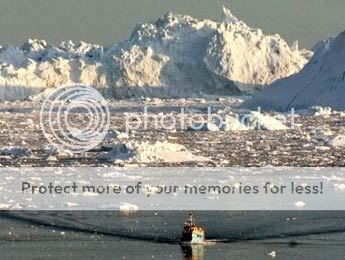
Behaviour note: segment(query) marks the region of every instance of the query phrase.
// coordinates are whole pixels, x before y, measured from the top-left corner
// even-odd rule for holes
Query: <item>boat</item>
[[[196,225],[195,220],[193,216],[193,214],[189,214],[189,218],[184,224],[184,228],[182,233],[181,242],[183,244],[191,244],[189,245],[204,244],[205,242],[205,232],[204,228],[201,227]]]

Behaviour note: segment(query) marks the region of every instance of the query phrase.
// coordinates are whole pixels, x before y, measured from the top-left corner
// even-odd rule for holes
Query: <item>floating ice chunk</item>
[[[50,146],[45,146],[44,149],[45,153],[49,154],[48,155],[47,159],[52,156],[55,157],[55,156],[64,157],[73,157],[74,154],[70,151],[63,151],[58,149],[58,148]],[[56,160],[53,158],[52,158],[52,160]]]
[[[278,120],[270,116],[261,114],[260,112],[253,111],[248,115],[246,116],[245,120],[244,120],[247,127],[251,129],[260,130],[267,130],[271,131],[280,130],[286,130],[287,128],[285,125]]]
[[[275,251],[271,251],[273,252],[268,253],[268,256],[272,256],[270,257],[274,258],[276,257],[276,252]]]
[[[319,151],[327,151],[331,150],[331,148],[327,146],[315,146],[315,149]]]
[[[334,188],[337,190],[341,191],[345,191],[345,184],[334,184]]]
[[[9,204],[0,203],[0,210],[7,210],[11,209],[11,205]]]
[[[339,135],[333,138],[333,139],[329,141],[329,145],[332,146],[332,147],[337,149],[345,147],[345,135]]]
[[[128,139],[129,137],[127,133],[125,133],[115,130],[109,130],[104,139]]]
[[[154,162],[186,162],[197,161],[199,162],[204,161],[208,161],[208,159],[202,156],[195,155],[190,152],[185,146],[179,144],[171,143],[166,141],[160,142],[159,141],[153,144],[147,143],[135,144],[135,160],[139,162],[145,163]]]
[[[48,156],[46,160],[48,161],[55,162],[53,161],[58,161],[57,157],[53,156]]]
[[[297,208],[301,208],[305,207],[306,203],[302,201],[299,201],[294,204]]]
[[[108,147],[102,147],[103,149],[108,150],[108,152],[102,153],[98,156],[98,159],[105,160],[109,162],[113,162],[117,160],[127,160],[134,156],[133,155],[125,143],[120,143],[118,144],[112,145]]]
[[[123,212],[129,213],[130,212],[134,212],[138,211],[139,207],[136,205],[131,204],[127,203],[123,203],[119,206],[119,210]]]
[[[64,206],[71,207],[76,207],[80,205],[77,203],[72,202],[68,202],[64,204],[66,205]]]
[[[312,106],[314,107],[309,108],[308,111],[311,114],[315,116],[327,116],[332,114],[332,108],[330,107]]]
[[[218,118],[216,118],[215,123],[211,122],[205,122],[188,128],[188,131],[202,131],[209,132],[226,131],[243,131],[248,130],[250,129],[240,122],[238,118],[227,115],[226,116],[224,121],[223,121]]]
[[[317,138],[324,139],[325,139],[325,137],[331,136],[333,135],[333,131],[330,128],[326,127],[318,127],[311,131],[311,133],[313,133]]]
[[[221,130],[226,131],[245,131],[249,129],[237,119],[239,118],[232,117],[230,116],[226,116],[225,121],[221,129]]]
[[[122,143],[116,144],[105,148],[110,150],[108,152],[102,153],[97,157],[102,160],[106,160],[110,162],[119,161],[127,161],[132,162],[134,161],[142,163],[159,162],[178,162],[201,161],[207,161],[208,159],[204,157],[200,156],[194,155],[189,151],[183,145],[172,143],[165,141],[162,142],[158,141],[154,143],[144,142],[131,142],[126,144]]]

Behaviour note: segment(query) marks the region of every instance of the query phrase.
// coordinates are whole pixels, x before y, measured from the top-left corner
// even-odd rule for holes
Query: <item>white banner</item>
[[[0,168],[0,210],[118,210],[125,211],[148,210],[345,210],[345,168],[286,168],[269,167],[265,168],[110,168]]]

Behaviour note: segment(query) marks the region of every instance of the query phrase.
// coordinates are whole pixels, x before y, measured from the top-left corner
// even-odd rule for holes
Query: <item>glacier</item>
[[[299,72],[311,57],[312,52],[305,50],[299,50],[297,45],[290,46],[278,35],[266,35],[259,29],[252,28],[233,15],[229,9],[223,8],[223,21],[219,22],[206,19],[197,19],[187,15],[167,13],[154,22],[137,25],[128,40],[107,47],[83,42],[76,44],[70,41],[54,46],[43,40],[29,40],[20,47],[0,46],[0,100],[24,100],[58,87],[76,84],[82,84],[96,87],[108,98],[127,98],[140,96],[163,97],[194,97],[203,94],[251,94],[266,87],[274,81]]]

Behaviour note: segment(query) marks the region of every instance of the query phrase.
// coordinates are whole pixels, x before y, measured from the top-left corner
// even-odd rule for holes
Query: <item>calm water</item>
[[[43,259],[47,258],[56,259],[66,258],[99,259],[271,259],[274,251],[277,259],[345,259],[345,212],[196,212],[198,223],[206,228],[206,234],[209,239],[218,240],[216,244],[204,247],[182,248],[177,243],[184,218],[189,214],[185,212],[142,212],[128,215],[111,212],[44,212],[36,214],[32,213],[15,212],[10,215],[6,213],[1,213],[0,222],[0,248],[1,256],[5,259]]]

